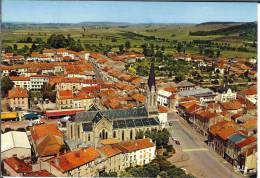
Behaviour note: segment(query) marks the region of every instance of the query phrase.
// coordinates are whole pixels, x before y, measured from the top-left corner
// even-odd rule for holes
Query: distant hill
[[[197,24],[196,26],[211,25],[232,25],[241,24],[241,22],[205,22],[203,23]]]
[[[241,37],[243,37],[252,40],[256,40],[257,28],[257,23],[255,22],[251,22],[247,23],[243,23],[238,25],[234,25],[227,27],[215,30],[205,31],[200,31],[190,32],[189,35],[192,36],[201,36],[218,35],[230,35],[237,34]],[[216,24],[216,22],[211,22],[211,24]],[[209,25],[209,23],[206,24]],[[205,26],[205,23],[204,24]]]

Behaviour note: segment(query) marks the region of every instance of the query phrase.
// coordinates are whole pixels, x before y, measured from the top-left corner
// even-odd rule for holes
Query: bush
[[[163,151],[163,156],[168,156],[168,152],[166,150],[164,153]]]

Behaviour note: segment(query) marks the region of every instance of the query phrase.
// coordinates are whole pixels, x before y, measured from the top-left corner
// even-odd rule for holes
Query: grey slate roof
[[[126,128],[130,128],[148,126],[152,126],[159,125],[160,123],[158,118],[157,117],[153,118],[148,118],[148,114],[145,107],[140,107],[142,108],[124,109],[111,110],[97,111],[89,111],[85,112],[77,113],[75,117],[75,122],[82,122],[83,131],[88,132],[93,130],[93,125],[94,123],[98,123],[103,117],[105,117],[112,121],[113,127],[115,129]]]
[[[211,90],[207,88],[198,88],[200,89],[196,89],[190,90],[180,91],[178,94],[182,97],[193,96],[202,95],[200,96],[204,95],[208,95],[213,94],[215,93]]]
[[[178,87],[189,87],[194,86],[196,85],[186,80],[184,80],[180,82],[175,86]]]
[[[142,108],[124,109],[106,110],[102,111],[90,111],[77,113],[75,116],[75,122],[82,122],[93,121],[93,120],[97,114],[99,112],[105,117],[112,120],[123,118],[133,118],[148,117],[148,114],[145,107],[140,107]]]

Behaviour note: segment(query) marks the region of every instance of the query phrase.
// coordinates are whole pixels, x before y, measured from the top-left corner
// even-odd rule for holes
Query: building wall
[[[9,98],[8,101],[9,106],[10,106],[14,111],[16,107],[23,108],[21,109],[27,111],[28,109],[29,104],[28,103],[28,97],[24,97],[26,98]]]
[[[6,174],[9,176],[16,177],[20,177],[24,175],[22,173],[18,173],[13,170],[9,165],[4,162],[3,161],[4,167],[5,171],[6,169]]]
[[[257,167],[257,153],[256,152],[246,157],[245,162],[245,167],[247,170],[250,169],[256,169]]]
[[[31,156],[31,149],[25,148],[13,148],[8,150],[7,150],[3,152],[1,152],[1,160],[3,160],[3,159],[12,157],[13,155],[17,155],[18,158],[22,159],[26,158],[30,158]]]

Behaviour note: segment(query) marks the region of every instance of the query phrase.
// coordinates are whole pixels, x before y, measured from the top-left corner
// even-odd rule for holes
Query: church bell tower
[[[158,113],[157,96],[156,86],[155,81],[154,64],[153,61],[150,68],[150,71],[148,81],[146,88],[146,97],[145,106],[149,116],[153,115],[157,115]]]

